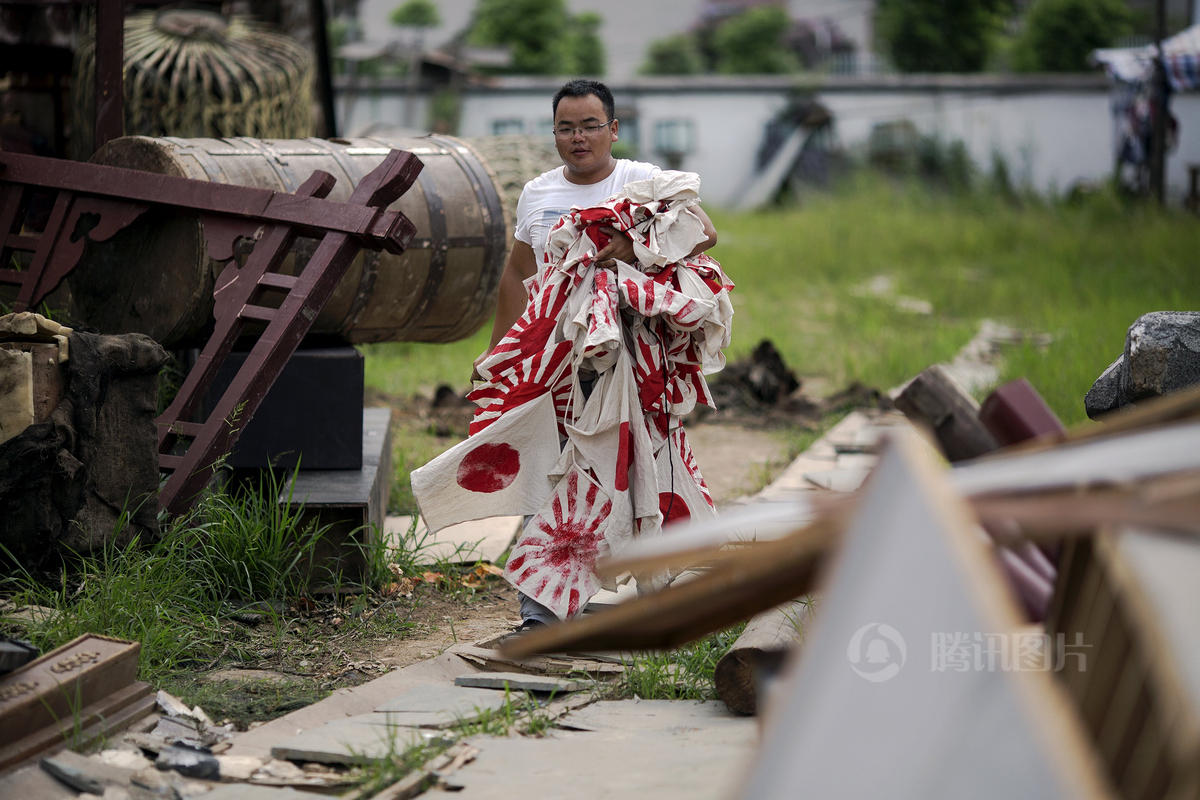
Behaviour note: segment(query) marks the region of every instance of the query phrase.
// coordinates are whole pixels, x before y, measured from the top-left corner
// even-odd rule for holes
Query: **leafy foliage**
[[[1025,71],[1064,72],[1089,70],[1088,56],[1092,50],[1111,45],[1119,37],[1131,30],[1132,14],[1123,0],[1036,0],[1025,16],[1024,28],[1015,46],[1013,56],[1014,68]]]
[[[796,58],[785,45],[784,38],[790,26],[790,21],[787,12],[778,6],[760,6],[748,10],[722,23],[715,31],[712,42],[718,72],[729,74],[774,74],[795,71],[799,65]]]
[[[688,34],[678,34],[653,41],[648,48],[646,58],[640,69],[641,74],[656,75],[682,75],[699,74],[706,71],[706,66],[694,37]]]
[[[602,23],[602,18],[596,13],[587,12],[570,17],[568,21],[568,50],[571,61],[569,70],[571,74],[588,75],[603,75],[605,70],[606,54],[598,31]]]
[[[572,73],[602,75],[604,71],[604,49],[597,32],[602,20],[598,14],[586,13],[574,16],[569,14],[564,0],[478,0],[469,39],[476,44],[511,47],[513,64],[504,71],[515,74],[534,74],[551,75]]]
[[[408,1],[394,8],[389,17],[390,22],[396,26],[416,27],[421,28],[434,27],[440,24],[440,18],[435,4],[430,0],[406,0]]]
[[[992,48],[993,38],[998,34],[1007,13],[1011,11],[1011,0],[879,0],[875,21],[877,34],[896,67],[905,72],[975,72],[984,69]]]

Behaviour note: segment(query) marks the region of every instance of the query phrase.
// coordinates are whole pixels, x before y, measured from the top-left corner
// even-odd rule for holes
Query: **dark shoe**
[[[492,647],[498,647],[516,638],[535,630],[545,627],[545,624],[539,620],[530,618],[522,621],[522,623],[511,631],[499,637],[489,646]]]

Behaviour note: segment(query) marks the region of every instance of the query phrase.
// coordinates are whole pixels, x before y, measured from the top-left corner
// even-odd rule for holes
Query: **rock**
[[[41,761],[42,768],[63,783],[78,791],[96,794],[103,794],[106,787],[113,786],[123,787],[129,785],[132,770],[114,766],[92,759],[69,750],[64,750],[52,756],[45,757]]]
[[[44,422],[36,422],[0,445],[0,543],[27,568],[35,568],[66,549],[85,554],[97,550],[119,533],[121,545],[137,536],[147,540],[157,536],[157,436],[155,426],[158,371],[168,356],[156,342],[140,334],[109,336],[76,331],[70,334],[65,394]],[[124,525],[117,522],[126,513]]]
[[[1088,416],[1093,419],[1100,415],[1116,409],[1126,402],[1121,388],[1122,378],[1125,372],[1125,358],[1123,354],[1105,369],[1086,394],[1084,399],[1085,409]]]
[[[1085,410],[1089,417],[1093,418],[1139,400],[1160,396],[1190,386],[1200,384],[1200,312],[1174,311],[1161,311],[1144,314],[1132,324],[1127,333],[1124,353],[1103,372],[1085,396]]]
[[[161,771],[171,770],[188,777],[210,780],[218,780],[220,776],[219,762],[208,750],[181,745],[171,745],[159,752],[155,765]]]
[[[1200,382],[1200,312],[1183,312],[1161,311],[1143,315],[1130,327],[1126,340],[1125,358],[1128,365],[1126,392],[1134,400],[1154,396],[1160,396]]]

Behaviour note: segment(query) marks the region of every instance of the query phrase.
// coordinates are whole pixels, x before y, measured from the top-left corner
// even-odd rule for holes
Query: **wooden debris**
[[[86,634],[0,678],[0,769],[11,766],[63,742],[65,734],[72,732],[91,735],[112,731],[145,714],[153,705],[149,686],[136,681],[138,643]]]
[[[503,646],[499,649],[491,649],[474,645],[457,645],[448,651],[467,661],[486,670],[509,670],[522,673],[560,676],[585,674],[593,678],[613,677],[625,673],[624,664],[585,658],[575,658],[559,655],[542,656],[533,658],[511,656]],[[603,616],[613,611],[585,615],[584,619]],[[615,608],[623,608],[627,603]],[[549,626],[556,629],[560,626]],[[592,649],[585,647],[581,650]]]
[[[1064,548],[1062,568],[1047,626],[1050,635],[1074,649],[1061,665],[1065,686],[1077,705],[1117,791],[1124,797],[1200,797],[1200,652],[1195,621],[1200,602],[1200,540],[1142,530],[1109,528],[1094,538],[1071,541]]]
[[[790,602],[753,617],[728,652],[723,655],[715,667],[714,682],[718,697],[735,713],[750,715],[758,713],[760,687],[779,670],[788,654],[800,641],[813,613],[812,599]]]
[[[936,455],[915,436],[900,434],[890,443],[849,527],[821,600],[821,615],[798,658],[791,662],[766,718],[759,758],[737,796],[749,798],[839,797],[940,798],[1092,798],[1109,796],[1073,711],[1047,672],[1007,667],[1000,660],[1016,650],[1021,618],[964,504],[951,489]]]
[[[911,420],[926,427],[933,432],[943,453],[952,462],[974,458],[997,449],[998,445],[994,437],[979,420],[979,406],[971,396],[953,380],[941,365],[933,365],[920,372],[895,398],[895,405]]]
[[[502,655],[516,659],[547,652],[577,652],[583,650],[632,650],[668,648],[683,644],[810,591],[824,557],[838,533],[840,522],[827,517],[788,537],[730,553],[707,573],[659,592],[637,598],[612,609],[532,631],[502,644]]]

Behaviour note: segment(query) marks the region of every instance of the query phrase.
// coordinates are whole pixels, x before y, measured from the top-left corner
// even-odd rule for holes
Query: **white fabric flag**
[[[411,473],[413,492],[423,518],[430,532],[464,521],[490,517],[534,514],[543,504],[554,488],[547,476],[561,453],[557,437],[545,435],[556,430],[555,413],[551,394],[546,392],[500,416],[496,422]]]

